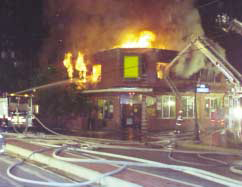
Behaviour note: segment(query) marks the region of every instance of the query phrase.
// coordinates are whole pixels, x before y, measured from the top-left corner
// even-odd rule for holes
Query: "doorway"
[[[141,113],[142,105],[140,104],[122,104],[122,127],[126,127],[139,128],[140,130],[141,126]]]

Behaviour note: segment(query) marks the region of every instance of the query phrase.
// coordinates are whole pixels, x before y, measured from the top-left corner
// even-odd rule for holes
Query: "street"
[[[241,155],[232,153],[201,150],[201,151],[196,150],[167,147],[159,148],[150,148],[150,145],[146,145],[140,142],[134,141],[128,141],[105,139],[90,138],[70,136],[60,136],[46,135],[43,137],[34,136],[32,137],[28,136],[19,138],[16,137],[16,143],[12,135],[12,140],[8,143],[17,145],[21,147],[28,147],[29,150],[35,151],[41,148],[56,147],[51,152],[53,153],[48,153],[52,158],[73,164],[72,169],[76,166],[80,173],[85,173],[82,167],[96,171],[101,172],[101,178],[107,178],[106,173],[113,172],[112,176],[127,182],[141,186],[153,187],[162,186],[206,186],[210,187],[223,186],[241,186],[242,175],[238,173],[234,173],[232,170],[234,163],[241,160]],[[91,175],[85,179],[91,180],[97,176]],[[52,178],[53,180],[58,181],[58,178]],[[164,138],[169,136],[165,133]],[[56,151],[58,147],[61,151]],[[70,168],[66,171],[70,171]],[[85,176],[84,174],[81,178]]]
[[[24,165],[20,166],[13,171],[13,174],[24,179],[34,180],[39,181],[48,181],[49,183],[56,182],[64,183],[65,182],[67,183],[74,182],[69,179],[53,172],[52,172],[46,168],[45,168],[31,164],[27,164],[25,163]],[[34,184],[25,183],[14,180],[8,176],[7,175],[7,169],[9,166],[14,164],[20,161],[20,160],[6,154],[1,154],[0,157],[0,166],[1,170],[0,181],[0,186],[3,187],[32,187],[33,185]],[[39,187],[43,185],[41,185],[35,184],[34,186]]]

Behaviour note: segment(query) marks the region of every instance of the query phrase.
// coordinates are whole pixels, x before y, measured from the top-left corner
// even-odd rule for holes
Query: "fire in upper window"
[[[93,64],[92,71],[92,82],[99,82],[101,79],[101,74],[102,68],[101,64],[95,64],[94,66]]]
[[[162,62],[158,62],[156,65],[156,71],[158,80],[159,79],[163,79],[164,77],[164,72],[167,65],[167,63]]]

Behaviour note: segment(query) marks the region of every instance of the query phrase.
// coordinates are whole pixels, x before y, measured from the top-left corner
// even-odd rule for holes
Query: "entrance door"
[[[140,128],[141,126],[141,104],[132,104],[134,105],[126,104],[122,104],[122,125],[123,127],[127,127]]]

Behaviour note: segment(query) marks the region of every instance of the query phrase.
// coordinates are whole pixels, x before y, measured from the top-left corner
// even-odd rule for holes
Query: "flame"
[[[156,36],[153,32],[149,31],[143,31],[138,34],[139,35],[129,34],[126,37],[126,38],[119,47],[124,48],[150,48],[152,47],[152,43],[155,41],[156,37]]]
[[[72,55],[69,51],[67,54],[66,52],[63,63],[64,65],[67,69],[68,76],[71,80],[73,77],[73,73],[74,69],[73,71],[73,66],[71,61]]]
[[[101,64],[95,64],[94,66],[93,64],[92,75],[92,82],[96,82],[100,81],[101,77]]]
[[[78,52],[78,56],[76,61],[75,68],[78,72],[79,70],[79,77],[81,82],[86,82],[87,80],[87,68],[84,62],[84,54],[80,52]]]

